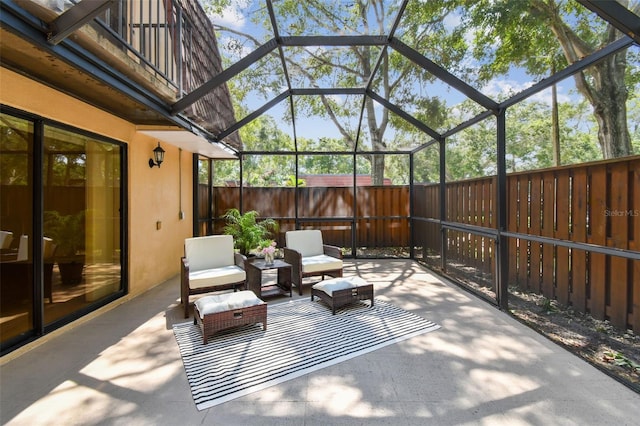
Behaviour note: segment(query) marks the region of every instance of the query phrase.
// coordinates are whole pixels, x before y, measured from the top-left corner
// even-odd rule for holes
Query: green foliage
[[[241,128],[240,133],[244,146],[244,150],[249,151],[290,151],[294,150],[294,145],[292,137],[283,131],[283,127],[289,123],[276,123],[273,117],[264,115],[257,118]]]
[[[544,297],[543,297],[539,305],[544,313],[549,314],[553,312],[557,312],[558,310],[557,306],[557,302],[551,299]]]
[[[237,160],[213,160],[213,186],[226,186],[228,182],[240,182],[240,162]],[[208,179],[207,168],[199,168],[200,176],[200,183],[207,183]]]
[[[223,217],[227,221],[223,231],[225,234],[233,236],[234,240],[234,247],[242,254],[246,256],[252,251],[258,248],[267,240],[272,236],[272,233],[277,233],[279,227],[277,222],[270,218],[259,221],[257,220],[259,213],[255,211],[248,211],[243,214],[237,209],[233,208],[228,210]]]
[[[640,364],[636,363],[628,358],[623,353],[617,352],[608,351],[603,353],[604,360],[608,362],[613,363],[618,366],[629,370],[637,374],[640,374]]]
[[[290,175],[286,180],[283,185],[283,186],[288,187],[302,187],[306,186],[306,182],[305,179],[297,179],[296,181],[295,175]]]
[[[56,243],[56,255],[61,257],[72,256],[84,251],[85,247],[85,212],[81,211],[75,214],[63,215],[54,210],[44,211],[44,232],[45,236],[52,238],[55,245]]]
[[[281,187],[287,180],[290,175],[295,174],[295,161],[293,156],[289,155],[243,155],[243,185],[255,187]]]
[[[438,183],[440,179],[439,144],[434,144],[421,150],[414,155],[414,171],[413,178],[415,183]]]

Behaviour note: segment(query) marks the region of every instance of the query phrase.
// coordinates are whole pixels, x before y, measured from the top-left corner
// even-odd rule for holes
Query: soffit
[[[237,155],[228,148],[221,144],[209,142],[206,138],[195,134],[191,132],[178,129],[146,129],[139,127],[138,132],[140,133],[190,152],[196,153],[214,159],[237,159]]]

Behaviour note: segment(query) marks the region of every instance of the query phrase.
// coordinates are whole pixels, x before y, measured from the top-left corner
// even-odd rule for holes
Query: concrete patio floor
[[[440,329],[375,351],[203,411],[195,407],[171,326],[184,321],[179,302],[179,280],[177,276],[144,294],[59,333],[19,356],[6,356],[0,368],[0,414],[3,425],[378,425],[637,425],[640,418],[640,395],[483,301],[436,276],[418,264],[408,260],[346,260],[345,275],[358,274],[374,284],[376,296],[442,325]],[[271,304],[288,302],[288,297],[267,300]],[[308,299],[310,291],[306,287],[303,297]]]

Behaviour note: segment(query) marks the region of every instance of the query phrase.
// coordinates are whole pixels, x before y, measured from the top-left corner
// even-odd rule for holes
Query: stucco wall
[[[157,140],[137,132],[135,125],[4,68],[0,67],[0,102],[6,105],[120,141],[128,144],[129,198],[129,291],[132,295],[141,293],[179,273],[179,259],[182,254],[184,238],[191,236],[192,226],[192,154],[184,150],[180,156],[178,147],[161,142],[165,155],[165,160],[161,167],[149,168],[148,161],[157,145]],[[184,220],[179,218],[180,208],[185,213]],[[161,228],[157,230],[157,222],[161,222]],[[176,287],[176,298],[180,290]]]

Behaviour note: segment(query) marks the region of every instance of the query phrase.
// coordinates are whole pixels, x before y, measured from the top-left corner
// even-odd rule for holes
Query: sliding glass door
[[[2,180],[0,194],[0,336],[3,344],[34,333],[34,283],[33,253],[29,245],[29,237],[33,235],[34,135],[34,123],[30,121],[0,113],[0,175]]]
[[[0,333],[3,352],[24,340],[33,338],[66,323],[124,293],[121,216],[122,190],[121,166],[124,146],[51,123],[2,114],[1,187],[0,228],[7,237],[3,246],[0,268],[2,275],[2,302],[0,308]]]

